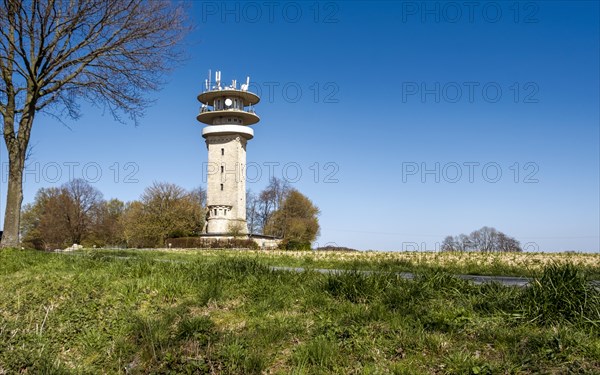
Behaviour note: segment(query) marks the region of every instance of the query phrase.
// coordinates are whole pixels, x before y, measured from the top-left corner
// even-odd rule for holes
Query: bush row
[[[219,248],[230,249],[234,248],[249,249],[258,249],[259,247],[257,243],[250,239],[214,239],[202,237],[181,237],[179,238],[170,238],[165,241],[165,245],[174,248],[206,248],[215,249]]]

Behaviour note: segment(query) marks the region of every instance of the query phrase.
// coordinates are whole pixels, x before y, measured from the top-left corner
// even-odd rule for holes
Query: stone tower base
[[[245,240],[251,239],[257,244],[260,249],[269,250],[277,249],[279,245],[282,241],[282,239],[271,236],[262,235],[256,234],[250,234],[235,236],[228,234],[222,233],[224,234],[203,234],[198,237],[208,241],[223,241],[236,239]]]

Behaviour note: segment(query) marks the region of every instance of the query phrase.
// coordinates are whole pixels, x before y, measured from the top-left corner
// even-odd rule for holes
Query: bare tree
[[[441,245],[441,251],[458,251],[458,246],[453,237],[452,236],[449,236],[445,237]]]
[[[260,228],[263,233],[266,226],[272,214],[280,208],[284,200],[287,196],[291,189],[288,182],[284,180],[272,177],[268,185],[260,194],[258,198],[258,215],[257,213]]]
[[[470,239],[477,250],[484,252],[489,252],[495,250],[495,246],[496,240],[498,233],[495,228],[485,226],[480,229],[475,231],[470,234]]]
[[[81,244],[83,238],[89,233],[94,217],[98,216],[99,211],[103,202],[102,193],[83,179],[75,179],[63,185],[62,204],[62,209],[67,230],[72,243]]]
[[[189,194],[190,194],[191,198],[195,199],[200,206],[204,208],[206,207],[206,204],[207,194],[205,189],[201,187],[194,188],[196,189],[191,190]]]
[[[469,235],[461,234],[455,237],[447,236],[444,240],[441,247],[441,251],[471,251],[494,252],[522,252],[519,241],[491,227],[484,226],[478,230],[474,231]]]
[[[24,212],[22,225],[24,240],[29,245],[39,248],[52,249],[75,243],[80,244],[97,228],[98,218],[105,203],[100,192],[86,181],[81,179],[76,179],[66,183],[59,188],[43,188],[38,191],[34,203],[26,206]]]
[[[455,238],[455,242],[457,243],[458,249],[460,251],[468,251],[473,250],[474,245],[473,242],[470,237],[465,234],[461,234]]]
[[[508,236],[501,232],[499,232],[495,246],[499,251],[504,252],[522,252],[519,241],[513,238]]]
[[[37,114],[43,112],[62,118],[77,119],[80,115],[78,100],[82,99],[108,110],[116,120],[122,121],[122,114],[136,121],[151,101],[142,94],[159,88],[162,76],[182,56],[177,46],[187,29],[183,9],[170,1],[121,0],[0,0],[0,114],[3,120],[3,134],[9,156],[9,175],[2,247],[17,246],[19,240],[20,212],[23,196],[23,171],[32,127]]]
[[[259,204],[260,204],[258,196],[249,189],[246,193],[246,211],[248,230],[250,233],[255,234],[261,232],[260,224],[259,209]]]
[[[272,213],[274,212],[275,200],[273,191],[268,189],[264,189],[258,197],[258,220],[261,231],[264,235],[264,229]]]

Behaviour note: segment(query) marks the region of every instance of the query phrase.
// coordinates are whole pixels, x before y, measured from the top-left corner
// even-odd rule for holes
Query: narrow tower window
[[[224,184],[220,184],[220,188],[222,192],[224,189]]]
[[[224,166],[221,166],[221,173],[224,173]]]
[[[221,155],[224,155],[224,148],[221,148]]]

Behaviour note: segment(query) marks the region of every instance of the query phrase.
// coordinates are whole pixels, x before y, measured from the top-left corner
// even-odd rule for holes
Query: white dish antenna
[[[233,103],[231,99],[229,98],[225,99],[225,102],[224,102],[227,107],[230,107]]]

